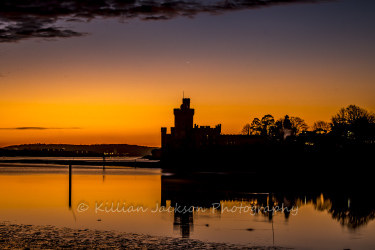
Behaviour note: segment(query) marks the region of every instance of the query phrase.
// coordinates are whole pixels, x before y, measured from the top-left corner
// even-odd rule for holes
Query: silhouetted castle
[[[220,148],[228,146],[239,146],[252,145],[256,143],[262,143],[265,141],[263,137],[252,135],[225,135],[221,134],[221,124],[216,125],[213,129],[209,126],[199,126],[193,123],[194,109],[190,108],[190,98],[183,98],[182,103],[179,109],[174,109],[175,122],[175,126],[171,128],[171,133],[168,135],[166,126],[161,128],[161,131],[162,159],[173,155],[175,156],[183,154],[195,153],[199,151],[210,149]]]

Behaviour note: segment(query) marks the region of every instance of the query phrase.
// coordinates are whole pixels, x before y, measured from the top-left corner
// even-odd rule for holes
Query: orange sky
[[[238,133],[245,124],[251,122],[253,118],[271,114],[277,119],[286,115],[302,117],[310,126],[317,120],[327,121],[342,107],[354,104],[375,112],[375,69],[375,35],[370,31],[375,20],[364,4],[358,6],[346,1],[333,3],[279,6],[261,9],[233,12],[215,16],[201,14],[193,19],[181,18],[166,21],[148,22],[134,20],[124,24],[113,20],[96,20],[86,23],[74,23],[76,29],[90,32],[88,36],[50,41],[30,39],[16,43],[0,43],[0,115],[0,146],[25,143],[69,143],[73,144],[120,143],[154,146],[160,146],[160,127],[173,127],[173,108],[179,108],[184,90],[186,97],[191,98],[191,105],[195,110],[194,122],[200,125],[214,125],[222,123],[222,133]],[[38,130],[19,130],[18,127],[42,127],[50,129]]]

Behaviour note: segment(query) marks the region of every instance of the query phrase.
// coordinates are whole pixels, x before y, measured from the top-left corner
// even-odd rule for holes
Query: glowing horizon
[[[323,2],[318,4],[292,4],[227,12],[217,15],[199,12],[191,19],[181,16],[157,21],[127,20],[125,24],[110,18],[101,17],[88,22],[61,22],[61,26],[67,25],[74,27],[74,31],[89,34],[51,41],[32,38],[11,42],[0,43],[0,112],[0,147],[19,144],[41,143],[94,144],[130,144],[160,147],[160,127],[173,127],[173,109],[180,107],[183,90],[195,110],[194,123],[207,126],[222,124],[222,134],[236,134],[256,117],[261,118],[267,114],[273,115],[276,120],[286,115],[302,117],[309,126],[319,120],[328,121],[341,108],[353,104],[374,112],[375,74],[373,68],[375,64],[374,35],[371,24],[375,22],[371,9],[375,3],[345,0],[338,2]],[[59,128],[55,129],[8,129],[22,127]]]

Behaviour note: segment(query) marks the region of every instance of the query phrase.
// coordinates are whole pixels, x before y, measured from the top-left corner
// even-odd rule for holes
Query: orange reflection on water
[[[29,167],[21,168],[11,167],[5,170],[0,165],[0,212],[2,220],[21,224],[52,225],[60,227],[85,228],[122,231],[135,233],[166,236],[187,237],[209,241],[226,242],[271,246],[276,245],[300,248],[310,247],[316,249],[354,248],[371,249],[374,243],[373,234],[375,228],[373,207],[368,203],[368,209],[358,209],[360,200],[354,196],[352,202],[330,193],[301,195],[290,193],[261,193],[235,192],[224,192],[228,186],[205,190],[198,182],[191,182],[195,185],[185,186],[188,180],[167,175],[162,176],[161,170],[133,169],[107,169],[84,167],[73,167],[72,186],[72,205],[69,209],[69,179],[67,167],[40,167],[39,171]],[[154,212],[162,203],[173,208],[195,205],[191,212],[181,213],[169,212],[165,210]],[[271,215],[263,209],[254,210],[257,207],[262,208],[280,206],[293,209],[289,214],[280,210]],[[213,209],[215,203],[220,204],[222,208]],[[136,211],[137,207],[142,207],[146,211]],[[81,204],[88,210],[79,210]]]
[[[79,202],[85,201],[92,204],[99,202],[111,202],[123,204],[140,206],[153,208],[160,202],[161,192],[161,175],[110,175],[104,177],[100,175],[73,175],[72,180],[72,206],[77,206]],[[46,207],[67,207],[69,196],[69,179],[67,175],[52,175],[43,174],[39,175],[0,175],[0,182],[4,188],[0,188],[1,204],[1,208],[14,208],[27,207],[31,208]]]
[[[0,188],[1,208],[20,208],[27,207],[31,208],[50,207],[63,207],[68,205],[68,177],[63,175],[52,175],[42,174],[40,175],[0,175],[0,181],[2,188]]]

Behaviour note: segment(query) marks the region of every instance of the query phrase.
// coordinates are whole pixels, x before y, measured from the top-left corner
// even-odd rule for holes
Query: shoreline
[[[239,249],[268,250],[275,250],[294,249],[285,247],[271,246],[254,246],[237,244],[210,242],[186,238],[180,238],[157,236],[111,231],[84,229],[60,228],[53,226],[26,225],[7,222],[0,222],[0,248],[3,249],[92,249]]]
[[[67,166],[71,165],[73,166],[80,165],[93,166],[104,167],[102,166],[111,167],[122,167],[145,168],[160,168],[161,166],[160,162],[158,161],[103,161],[93,161],[81,160],[78,158],[74,160],[66,160],[32,159],[18,159],[14,160],[12,159],[4,160],[0,160],[0,163],[7,164],[12,164],[16,163],[21,164],[37,164],[54,165]]]

